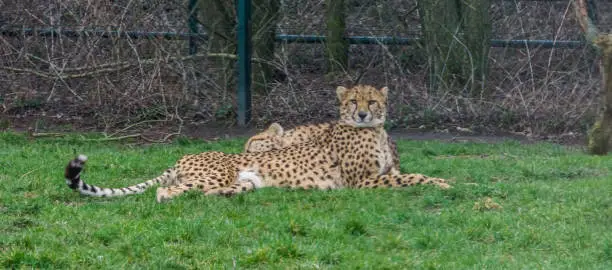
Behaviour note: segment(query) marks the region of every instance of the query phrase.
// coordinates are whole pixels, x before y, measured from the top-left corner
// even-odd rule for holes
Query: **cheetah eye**
[[[375,100],[369,100],[368,103],[369,105],[373,105],[377,103]]]
[[[351,99],[350,102],[353,104],[357,104],[357,101],[355,99]]]

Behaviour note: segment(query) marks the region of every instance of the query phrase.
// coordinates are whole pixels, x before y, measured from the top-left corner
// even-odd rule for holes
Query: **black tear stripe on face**
[[[355,106],[353,110],[351,111],[350,118],[355,121],[354,117],[355,113],[356,112],[358,108],[357,104],[354,104]]]

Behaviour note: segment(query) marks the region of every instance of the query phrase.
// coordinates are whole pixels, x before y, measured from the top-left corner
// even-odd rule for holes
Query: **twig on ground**
[[[41,77],[49,79],[71,79],[87,77],[98,75],[103,73],[116,72],[126,69],[132,66],[149,65],[157,64],[160,60],[155,58],[156,59],[147,59],[134,62],[127,62],[110,63],[97,66],[73,68],[65,68],[61,70],[64,74],[57,73],[57,70],[54,68],[56,72],[52,73],[43,72],[32,69],[24,68],[19,68],[4,66],[0,66],[0,69],[22,73],[29,73]],[[192,60],[200,58],[225,58],[235,60],[239,59],[237,55],[224,53],[210,53],[206,54],[198,54],[181,57],[171,57],[166,60],[174,60],[183,61]],[[252,58],[252,61],[257,62],[264,63],[263,59],[256,58]],[[67,73],[77,71],[83,71],[85,70],[92,70],[86,72],[70,74],[65,74]]]
[[[81,136],[83,141],[94,141],[98,142],[109,141],[116,141],[123,140],[131,138],[137,138],[142,137],[142,134],[138,133],[136,134],[134,134],[116,137],[109,137],[97,139],[87,139],[82,136]]]
[[[32,137],[38,138],[45,137],[61,137],[66,136],[66,134],[60,133],[30,133],[32,134],[28,134]]]

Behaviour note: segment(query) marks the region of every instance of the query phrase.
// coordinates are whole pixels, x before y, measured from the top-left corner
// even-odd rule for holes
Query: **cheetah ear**
[[[278,136],[282,136],[284,132],[284,131],[283,127],[279,124],[275,122],[271,124],[266,131],[268,133],[270,133]]]
[[[342,100],[347,90],[348,89],[342,86],[338,86],[336,90],[337,95],[339,100]]]
[[[385,99],[388,97],[388,92],[389,90],[387,86],[386,86],[382,88],[381,87],[380,91],[383,95]]]

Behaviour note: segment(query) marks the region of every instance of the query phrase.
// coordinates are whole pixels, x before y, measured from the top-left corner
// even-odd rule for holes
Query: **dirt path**
[[[442,132],[424,131],[416,129],[394,129],[388,132],[394,139],[419,140],[435,140],[447,142],[464,142],[487,143],[500,143],[509,140],[517,141],[528,144],[545,141],[564,145],[581,146],[585,143],[582,135],[568,136],[556,136],[538,137],[524,136],[507,133],[502,133],[489,135],[471,134],[465,134],[449,132]],[[183,133],[186,136],[192,138],[199,138],[208,140],[251,137],[262,129],[250,128],[231,127],[199,126],[186,127]]]
[[[419,129],[405,129],[393,129],[389,131],[390,136],[396,139],[419,140],[435,140],[447,142],[499,143],[508,140],[518,141],[522,143],[532,143],[546,141],[559,144],[578,147],[582,147],[585,143],[584,134],[569,134],[554,136],[526,136],[508,133],[484,134],[479,134],[452,132],[442,132],[426,131]],[[261,131],[263,128],[243,127],[230,127],[220,124],[190,124],[183,127],[181,131],[181,135],[194,139],[213,140],[236,138],[244,138],[249,137]],[[26,132],[30,131],[39,132],[96,132],[97,130],[90,125],[82,123],[49,121],[45,128],[35,128],[36,119],[21,119],[21,121],[13,121],[13,125],[3,130],[11,130],[17,132]],[[117,136],[133,134],[138,133],[154,140],[160,140],[168,135],[178,131],[176,124],[172,123],[167,124],[157,123],[157,124],[146,126],[138,126],[134,129],[125,131]],[[68,129],[62,128],[69,125]]]

